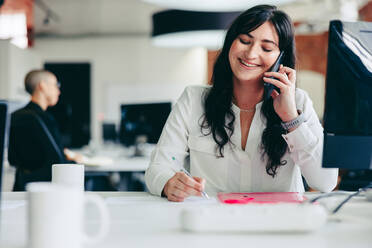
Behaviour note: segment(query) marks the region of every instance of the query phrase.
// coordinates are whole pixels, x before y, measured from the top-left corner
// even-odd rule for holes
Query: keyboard
[[[305,204],[283,203],[275,204],[257,204],[235,205],[220,204],[216,205],[201,206],[197,208],[186,208],[181,213],[181,225],[184,231],[199,232],[297,232],[307,232],[314,231],[320,228],[326,223],[328,215],[326,210],[320,204]]]

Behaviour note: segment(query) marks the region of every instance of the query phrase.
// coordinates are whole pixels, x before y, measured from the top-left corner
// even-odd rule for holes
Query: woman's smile
[[[252,69],[256,69],[260,67],[260,65],[258,64],[254,64],[256,63],[249,62],[240,58],[238,59],[241,64],[243,67],[243,68],[251,70]]]

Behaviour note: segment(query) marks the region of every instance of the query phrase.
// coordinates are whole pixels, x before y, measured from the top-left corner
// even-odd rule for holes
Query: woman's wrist
[[[297,110],[297,116],[288,121],[284,122],[281,123],[282,127],[287,131],[290,132],[294,130],[300,125],[304,122],[304,117],[301,110]]]
[[[297,110],[293,111],[289,112],[291,113],[286,113],[285,115],[281,116],[280,117],[283,123],[284,122],[288,122],[298,117],[299,115],[299,114]]]

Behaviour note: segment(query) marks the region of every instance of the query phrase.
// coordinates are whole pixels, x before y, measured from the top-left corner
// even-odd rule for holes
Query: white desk
[[[150,158],[148,157],[135,157],[131,158],[127,157],[123,157],[118,159],[114,159],[112,164],[108,165],[104,165],[90,166],[86,165],[85,167],[85,171],[90,172],[145,172],[148,167],[150,163]]]
[[[133,157],[135,147],[126,148],[119,144],[104,144],[98,146],[94,148],[86,147],[82,149],[78,149],[72,150],[88,157],[103,157],[107,158],[112,159],[113,163],[109,165],[100,165],[99,161],[93,166],[85,165],[85,171],[90,172],[144,172],[148,168],[150,161],[150,154],[155,145],[146,144],[146,148],[147,156],[137,157]]]
[[[278,234],[228,233],[224,234],[216,233],[190,233],[184,232],[180,229],[179,214],[182,208],[186,206],[199,206],[195,203],[171,203],[164,199],[144,193],[114,192],[98,193],[104,197],[111,213],[111,230],[104,242],[91,247],[109,248],[114,247],[140,247],[149,248],[153,247],[170,248],[176,248],[191,247],[195,248],[236,247],[257,247],[316,248],[351,248],[372,248],[372,202],[367,202],[364,197],[358,197],[343,207],[336,216],[337,220],[330,221],[318,231],[305,234]],[[3,193],[3,200],[8,209],[3,209],[1,213],[1,233],[2,239],[0,246],[9,248],[18,247],[25,247],[27,236],[26,210],[25,193]],[[98,220],[93,209],[88,209],[89,227],[93,230]]]
[[[145,144],[144,154],[145,156],[133,156],[135,152],[135,147],[126,148],[118,144],[104,144],[94,148],[88,147],[74,151],[82,154],[91,159],[85,163],[85,176],[95,176],[103,174],[107,175],[108,174],[113,175],[114,172],[116,174],[112,177],[110,176],[111,183],[117,191],[126,191],[141,190],[145,188],[143,172],[145,172],[150,163],[150,154],[155,145]],[[89,180],[86,185],[87,189],[94,190],[104,190],[104,188],[97,188],[94,180]],[[112,163],[107,164],[107,160],[111,160]]]

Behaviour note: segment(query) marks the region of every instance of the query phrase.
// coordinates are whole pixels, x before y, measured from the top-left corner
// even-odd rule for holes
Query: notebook
[[[300,203],[307,199],[302,193],[294,192],[265,192],[243,193],[224,193],[220,192],[217,196],[220,202],[227,204],[239,204],[258,203],[263,204],[284,203],[282,202],[289,203]]]

